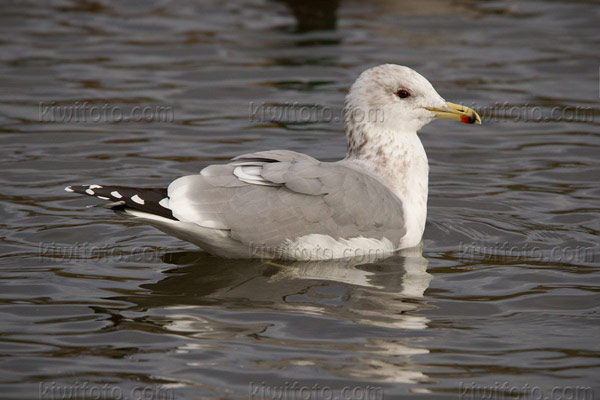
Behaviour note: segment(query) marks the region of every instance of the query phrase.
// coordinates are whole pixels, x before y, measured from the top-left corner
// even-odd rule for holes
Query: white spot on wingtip
[[[164,208],[169,209],[169,198],[165,197],[159,201],[159,205],[163,207]]]
[[[102,188],[102,187],[103,186],[99,185],[91,184],[93,185],[89,185],[89,189],[93,189]]]
[[[85,192],[90,195],[95,195],[95,192],[94,191],[90,189],[86,189]]]
[[[68,186],[64,188],[65,191],[70,192],[74,192],[74,188],[73,190],[71,186]]]
[[[140,198],[137,194],[133,196],[132,195],[131,200],[139,204],[144,205],[146,201],[141,198]]]
[[[103,196],[97,196],[97,198],[104,200],[111,200],[107,197]]]
[[[123,197],[118,191],[112,191],[110,194],[114,197],[119,198],[119,199]]]

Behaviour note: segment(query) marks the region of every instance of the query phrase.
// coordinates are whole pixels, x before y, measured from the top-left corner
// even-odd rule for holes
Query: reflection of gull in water
[[[240,363],[253,366],[251,370],[263,375],[268,371],[307,368],[345,379],[368,379],[381,382],[419,382],[426,378],[421,367],[412,360],[414,356],[428,353],[423,338],[414,331],[427,329],[428,319],[419,312],[430,308],[422,297],[431,277],[426,271],[427,263],[417,248],[409,252],[364,265],[365,259],[320,263],[291,263],[275,265],[268,261],[223,260],[198,252],[170,253],[164,259],[179,267],[163,272],[168,276],[159,282],[141,285],[148,293],[117,298],[137,305],[124,312],[143,310],[145,324],[153,323],[175,334],[189,338],[189,342],[176,350],[192,367],[232,369],[228,362],[189,356],[212,349],[231,351],[231,347],[249,349],[236,355]]]
[[[372,287],[383,289],[390,283],[383,279],[383,274],[378,274],[374,271],[355,268],[359,265],[371,264],[383,260],[388,257],[381,255],[368,256],[325,261],[303,262],[298,262],[283,264],[279,262],[267,261],[270,265],[278,266],[283,269],[279,277],[275,276],[271,279],[277,279],[285,276],[290,278],[294,277],[302,279],[318,279],[349,283],[354,285]],[[421,256],[422,246],[403,250],[397,253],[402,261],[406,274],[402,275],[402,294],[415,297],[422,297],[424,291],[427,287],[431,278],[426,272],[427,260]],[[388,259],[387,263],[397,265],[399,258]],[[406,262],[407,258],[411,261]]]
[[[359,258],[334,260],[323,262],[296,262],[285,265],[268,261],[267,263],[281,268],[280,272],[271,277],[271,281],[282,279],[323,280],[351,284],[352,288],[345,299],[352,307],[345,306],[337,310],[337,316],[363,324],[408,329],[424,329],[429,321],[424,316],[406,314],[406,312],[423,308],[423,304],[405,301],[406,298],[420,298],[429,285],[432,276],[426,272],[427,260],[421,256],[421,247],[404,250],[395,257],[373,263],[376,259]],[[304,305],[295,303],[289,307],[317,314],[322,313],[326,308],[315,306],[312,302]]]

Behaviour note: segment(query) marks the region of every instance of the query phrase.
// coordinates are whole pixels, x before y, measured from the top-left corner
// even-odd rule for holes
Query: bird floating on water
[[[208,166],[195,175],[184,176],[173,181],[165,188],[143,188],[101,185],[69,186],[66,191],[90,195],[110,202],[106,206],[122,215],[146,222],[166,233],[197,245],[209,253],[231,258],[280,258],[298,260],[319,260],[390,254],[397,250],[417,246],[421,240],[426,222],[428,187],[428,160],[417,131],[435,118],[445,118],[469,124],[481,124],[479,114],[470,108],[445,101],[425,78],[406,66],[386,64],[364,71],[351,87],[345,101],[344,118],[347,140],[346,158],[336,162],[323,162],[304,154],[286,150],[261,151],[236,157],[230,163]]]

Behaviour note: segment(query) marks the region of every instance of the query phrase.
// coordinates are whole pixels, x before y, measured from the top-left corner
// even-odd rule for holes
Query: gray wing
[[[398,198],[385,186],[377,178],[339,163],[320,162],[309,156],[289,151],[270,151],[243,155],[224,165],[212,165],[203,169],[199,175],[185,176],[174,181],[168,188],[169,207],[177,219],[209,228],[228,230],[232,238],[248,245],[259,245],[276,247],[286,241],[310,234],[322,234],[345,239],[360,237],[380,239],[386,238],[397,245],[405,232],[402,204]]]

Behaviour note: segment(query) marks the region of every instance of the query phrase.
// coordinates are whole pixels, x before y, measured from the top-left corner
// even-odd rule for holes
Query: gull
[[[277,258],[304,261],[327,260],[358,257],[381,257],[420,244],[426,223],[429,167],[426,153],[417,133],[422,127],[436,118],[445,118],[469,124],[482,124],[479,115],[470,108],[445,101],[422,75],[407,67],[391,64],[385,64],[362,71],[345,98],[344,118],[347,147],[346,158],[335,162],[322,162],[308,155],[288,150],[268,150],[237,156],[229,163],[206,166],[199,174],[180,177],[169,184],[167,188],[143,188],[101,185],[68,186],[65,191],[90,195],[111,202],[104,206],[124,216],[148,223],[168,234],[196,245],[210,253],[227,258]]]

